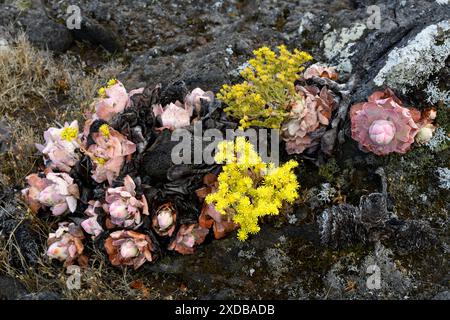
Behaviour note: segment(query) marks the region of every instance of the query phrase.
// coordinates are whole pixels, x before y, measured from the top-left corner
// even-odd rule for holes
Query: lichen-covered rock
[[[403,47],[393,49],[389,54],[385,64],[374,79],[375,84],[379,86],[388,86],[406,93],[412,87],[417,86],[423,83],[433,74],[440,70],[445,64],[446,59],[450,56],[450,24],[449,20],[445,20],[436,24],[430,25],[425,28],[412,39]]]

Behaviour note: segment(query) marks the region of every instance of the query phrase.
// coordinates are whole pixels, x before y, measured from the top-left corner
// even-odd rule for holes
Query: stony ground
[[[65,77],[54,71],[57,86],[43,86],[32,96],[13,104],[10,96],[4,103],[11,106],[0,125],[0,150],[2,157],[0,232],[2,239],[0,277],[0,298],[12,299],[91,298],[137,298],[190,299],[249,298],[316,299],[449,299],[448,254],[450,181],[438,177],[437,168],[448,168],[450,164],[445,132],[450,132],[449,98],[438,94],[449,90],[450,70],[450,4],[421,0],[385,1],[266,0],[254,1],[170,1],[114,0],[108,1],[0,0],[0,51],[23,29],[35,48],[49,49],[53,55],[53,70],[68,70]],[[251,55],[252,50],[264,45],[273,47],[281,43],[310,52],[316,60],[338,66],[343,83],[352,78],[351,103],[362,101],[377,88],[392,87],[404,101],[421,109],[432,104],[438,107],[438,123],[444,131],[442,143],[417,148],[404,156],[394,155],[382,158],[361,152],[349,136],[348,120],[341,126],[341,142],[331,158],[314,163],[305,158],[299,178],[303,189],[303,202],[285,217],[266,222],[261,233],[245,243],[238,242],[234,237],[204,245],[192,256],[170,256],[135,273],[110,268],[101,252],[82,275],[82,289],[69,291],[64,285],[68,276],[57,263],[50,265],[41,254],[43,243],[40,235],[46,232],[45,226],[28,215],[15,193],[23,186],[23,178],[34,162],[20,176],[17,167],[9,168],[8,163],[23,163],[18,150],[25,150],[35,159],[22,137],[26,134],[36,141],[45,129],[41,124],[76,116],[76,109],[90,98],[87,87],[94,91],[103,80],[115,75],[129,88],[182,79],[190,88],[199,87],[217,92],[222,84],[237,81],[239,69]],[[362,214],[374,212],[381,217],[377,222],[363,220],[361,232],[340,206],[343,202],[350,204]],[[64,26],[69,4],[78,5],[82,12],[81,30],[69,30]],[[381,277],[381,289],[369,289],[366,284],[372,265],[378,266]],[[330,234],[320,233],[331,222],[338,227]],[[21,124],[34,130],[16,132]],[[372,15],[378,7],[380,13],[378,22]],[[11,92],[26,94],[15,85]],[[331,219],[324,219],[324,210]],[[34,89],[40,82],[28,86]]]

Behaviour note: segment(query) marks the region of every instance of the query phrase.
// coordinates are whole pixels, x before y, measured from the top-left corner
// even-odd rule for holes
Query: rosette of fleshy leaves
[[[104,243],[105,249],[109,257],[110,262],[115,266],[132,266],[135,270],[142,266],[146,261],[151,262],[155,261],[157,258],[156,251],[156,247],[149,235],[130,230],[120,230],[111,233]]]
[[[117,114],[123,111],[127,105],[129,97],[125,88],[121,82],[115,79],[108,80],[107,86],[99,89],[99,98],[94,102],[95,108],[95,113],[93,117],[95,119],[100,119],[105,121],[109,121]]]
[[[156,117],[160,117],[162,126],[160,129],[165,128],[172,130],[184,127],[189,126],[194,113],[199,114],[201,110],[201,101],[203,100],[209,102],[213,101],[215,95],[211,92],[206,92],[199,88],[196,88],[189,93],[185,98],[183,103],[177,101],[164,107],[157,105],[153,106],[153,112]]]
[[[160,236],[171,236],[174,232],[176,227],[177,213],[176,209],[172,203],[165,203],[158,207],[152,219],[152,226],[154,231]]]
[[[138,228],[142,223],[142,218],[141,214],[149,215],[148,205],[145,196],[143,195],[137,198],[136,190],[136,186],[132,178],[128,174],[124,179],[124,184],[122,187],[110,188],[107,189],[105,199],[105,204],[103,204],[103,209],[109,216],[106,223],[111,227]]]
[[[93,142],[87,149],[87,153],[90,157],[94,165],[94,169],[92,177],[97,183],[101,183],[107,180],[110,185],[111,185],[114,179],[118,177],[121,169],[127,157],[134,153],[136,150],[136,145],[130,141],[123,135],[109,126],[107,123],[103,123],[99,127],[98,131],[90,133]],[[94,122],[90,126],[98,125],[98,122]]]
[[[336,81],[339,79],[339,75],[337,72],[335,67],[330,67],[322,65],[318,63],[316,63],[307,68],[303,74],[303,78],[307,80],[311,79],[315,77],[327,78],[331,80]]]
[[[194,254],[195,246],[199,245],[205,241],[205,239],[209,232],[209,230],[200,226],[198,223],[186,225],[186,224],[181,225],[176,236],[169,245],[167,249],[176,251],[184,255],[189,254]]]
[[[83,255],[84,247],[83,243],[84,235],[80,227],[72,223],[64,222],[59,224],[59,228],[54,233],[50,233],[47,242],[48,247],[46,255],[51,259],[56,259],[64,263],[64,266],[68,266],[78,262],[78,264],[83,266],[87,265],[88,258]]]
[[[76,164],[80,157],[80,155],[76,151],[79,147],[79,132],[78,123],[76,120],[71,123],[65,123],[64,128],[58,128],[52,127],[44,132],[45,145],[35,144],[39,151],[43,153],[45,158],[47,167],[70,173],[71,168]]]
[[[30,209],[36,214],[40,208],[49,207],[53,215],[58,216],[63,214],[68,211],[75,212],[77,205],[77,200],[79,197],[79,190],[73,179],[66,173],[55,173],[49,170],[45,175],[33,174],[26,177],[26,180],[30,187],[21,190],[25,200],[29,205]]]
[[[421,142],[427,141],[431,138],[434,128],[431,123],[435,116],[435,112],[430,112],[426,115],[422,116],[417,109],[404,107],[402,101],[396,97],[392,90],[387,89],[384,91],[378,91],[369,96],[368,101],[356,104],[351,107],[350,113],[352,133],[352,138],[358,142],[361,149],[382,156],[393,152],[403,154],[410,150],[411,146],[414,142],[419,130],[424,129],[419,140]]]
[[[283,139],[286,143],[286,151],[290,154],[301,154],[307,149],[320,143],[320,139],[325,132],[326,127],[329,125],[332,113],[335,106],[334,94],[325,86],[320,89],[314,86],[296,86],[297,94],[290,106],[290,112],[286,120],[283,124],[281,129]]]
[[[213,229],[215,239],[221,239],[231,232],[237,229],[239,225],[233,222],[231,215],[224,215],[217,211],[214,204],[204,202],[202,208],[201,213],[199,217],[199,225],[204,228],[209,229]],[[196,193],[199,198],[199,200],[204,201],[208,194],[216,192],[218,189],[219,185],[216,174],[211,173],[204,175],[203,182],[205,186],[197,190]]]
[[[100,201],[96,200],[92,200],[88,202],[88,207],[85,211],[84,213],[89,217],[81,222],[81,226],[84,230],[84,231],[90,235],[94,238],[98,237],[104,230],[98,220],[99,215],[98,210],[102,210],[102,204]]]

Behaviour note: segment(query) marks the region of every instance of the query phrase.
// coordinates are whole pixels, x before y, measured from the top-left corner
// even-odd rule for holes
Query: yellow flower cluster
[[[278,56],[266,46],[254,51],[255,58],[249,60],[250,66],[241,71],[241,76],[247,81],[232,86],[224,85],[217,96],[227,105],[225,112],[234,117],[240,119],[240,124],[242,129],[252,126],[261,126],[271,128],[279,128],[287,113],[287,108],[295,93],[294,81],[298,78],[298,74],[304,70],[304,64],[313,59],[308,53],[295,49],[293,53],[287,50],[286,46],[282,45],[278,47],[279,52]]]
[[[70,127],[65,127],[61,132],[60,137],[61,135],[61,138],[67,141],[72,141],[77,138],[78,134],[78,130],[76,128]]]
[[[237,238],[243,242],[247,239],[249,234],[256,234],[260,229],[258,222],[258,218],[268,215],[277,215],[284,202],[292,203],[298,196],[299,185],[293,169],[299,165],[292,159],[280,167],[275,167],[273,163],[265,164],[254,149],[252,144],[246,141],[244,137],[238,137],[235,142],[224,141],[219,144],[215,160],[218,164],[225,162],[222,171],[218,177],[219,186],[217,192],[207,195],[206,202],[215,205],[216,210],[222,214],[231,216],[234,222],[240,225]]]
[[[110,136],[110,132],[108,124],[102,124],[99,129],[99,130],[101,133],[105,138],[109,138]]]
[[[115,78],[111,79],[107,82],[107,86],[106,87],[102,87],[98,90],[98,94],[101,98],[105,98],[106,96],[106,89],[111,87],[115,85],[118,82]]]

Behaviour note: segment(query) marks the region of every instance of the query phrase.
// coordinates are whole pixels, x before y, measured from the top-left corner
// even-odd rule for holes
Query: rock
[[[324,47],[324,54],[327,59],[332,62],[337,62],[337,70],[342,72],[351,73],[352,69],[352,65],[350,59],[355,53],[352,49],[357,41],[363,36],[367,28],[365,24],[358,23],[349,28],[343,28],[339,30],[334,30],[331,32],[326,34],[323,40],[322,44]]]
[[[443,291],[439,293],[435,296],[434,295],[433,300],[450,300],[450,291],[446,290],[448,291]]]
[[[5,3],[0,4],[0,22],[1,28],[5,28],[11,36],[17,36],[19,32],[24,31],[33,45],[43,49],[48,49],[60,53],[64,52],[73,44],[73,39],[69,31],[64,25],[49,17],[45,9],[42,5],[41,1],[32,0],[28,1],[9,3],[9,5]]]
[[[0,236],[7,237],[13,235],[12,239],[14,239],[13,246],[14,250],[11,249],[9,259],[11,265],[17,268],[24,268],[24,263],[28,266],[34,266],[38,263],[38,259],[41,254],[41,244],[38,235],[31,225],[31,221],[25,218],[25,209],[15,200],[13,191],[1,188],[0,191]]]
[[[33,293],[31,293],[20,296],[18,300],[60,300],[60,295],[56,293],[47,291],[43,291],[45,292]]]
[[[330,270],[325,279],[325,286],[329,288],[328,299],[350,299],[354,298],[373,299],[406,299],[418,283],[404,271],[401,271],[393,258],[393,252],[381,244],[376,242],[374,250],[362,259],[361,266],[356,262],[351,262],[353,257],[346,257],[337,262]],[[380,282],[375,278],[379,276]]]
[[[83,16],[81,22],[81,29],[75,29],[71,30],[71,31],[75,39],[89,42],[94,45],[97,45],[102,47],[109,52],[113,53],[121,51],[123,47],[121,40],[118,34],[109,28],[107,28],[95,20],[87,16]]]
[[[20,281],[15,279],[8,276],[0,275],[0,300],[16,300],[27,293],[27,291],[25,287]]]
[[[22,19],[26,29],[26,33],[30,42],[40,48],[62,53],[69,49],[73,42],[73,37],[66,27],[48,18],[40,12],[35,14],[31,14]]]
[[[400,90],[404,93],[413,87],[420,85],[430,78],[429,77],[444,67],[446,59],[450,56],[450,20],[444,20],[438,23],[428,26],[421,31],[403,47],[394,49],[389,53],[386,63],[376,76],[374,80],[375,84],[379,86],[388,86],[395,89]]]

